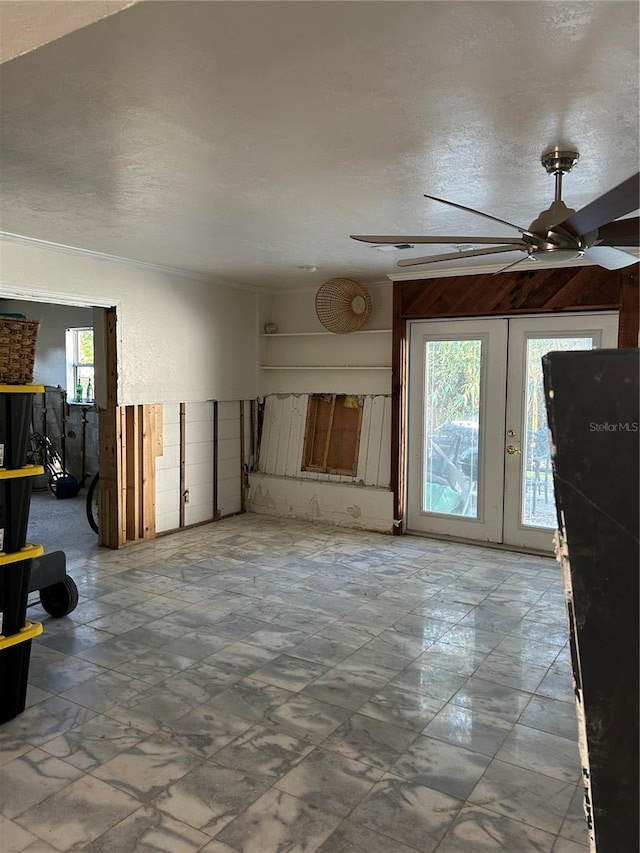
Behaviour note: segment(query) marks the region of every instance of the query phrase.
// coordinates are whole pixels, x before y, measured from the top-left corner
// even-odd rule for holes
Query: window
[[[308,404],[303,455],[302,470],[356,476],[363,407],[362,399],[352,395],[311,395]]]
[[[72,328],[66,330],[67,392],[69,402],[80,402],[93,403],[94,397],[94,333],[92,328]]]

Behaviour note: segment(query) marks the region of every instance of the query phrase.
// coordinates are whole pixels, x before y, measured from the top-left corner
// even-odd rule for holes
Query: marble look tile
[[[246,720],[224,712],[208,704],[204,704],[173,721],[170,727],[170,735],[172,742],[186,750],[204,758],[209,758],[240,735],[250,729],[253,724]]]
[[[183,637],[172,640],[162,647],[167,653],[189,658],[195,661],[200,661],[229,645],[230,638],[207,631],[193,631],[185,633]]]
[[[229,644],[222,650],[205,659],[205,662],[224,672],[240,675],[247,675],[264,664],[278,657],[280,652],[274,650],[259,648],[261,647],[238,641]]]
[[[284,654],[260,667],[251,673],[252,678],[296,693],[315,679],[321,676],[328,670],[327,666]]]
[[[102,670],[94,664],[80,659],[76,656],[72,657],[61,655],[59,659],[45,660],[32,660],[29,669],[29,679],[31,684],[49,692],[53,694],[59,694],[74,686],[99,675]]]
[[[216,754],[214,759],[215,763],[227,768],[261,776],[278,778],[287,772],[314,748],[308,742],[277,729],[260,725],[256,725]]]
[[[322,676],[303,688],[302,693],[334,705],[352,710],[356,710],[376,692],[387,683],[387,678],[383,676],[374,676],[370,678],[361,674],[346,671],[337,666],[328,671]]]
[[[381,721],[390,723],[401,727],[419,731],[436,715],[443,705],[443,700],[429,696],[422,692],[408,689],[393,683],[388,685],[372,696],[358,709],[358,713]]]
[[[446,597],[441,595],[436,595],[422,602],[412,609],[412,613],[418,615],[450,623],[457,623],[473,609],[473,605],[466,603],[450,600]]]
[[[62,633],[50,635],[47,631],[39,638],[39,642],[48,647],[60,652],[67,654],[74,654],[81,650],[89,648],[94,645],[112,638],[114,635],[106,631],[96,629],[88,625],[78,625]]]
[[[213,707],[227,713],[258,724],[265,719],[266,715],[294,696],[295,694],[278,687],[245,677],[211,699],[209,704]]]
[[[57,696],[39,703],[27,709],[17,717],[0,726],[0,752],[8,745],[12,750],[19,744],[40,745],[60,734],[92,718],[95,713],[63,698]]]
[[[324,637],[318,636],[312,636],[307,640],[292,648],[288,653],[292,656],[323,665],[330,668],[354,653],[354,646]]]
[[[185,669],[193,664],[193,660],[179,655],[170,654],[158,649],[153,649],[141,655],[118,666],[117,671],[132,678],[148,682],[150,684],[157,684]]]
[[[474,650],[476,652],[482,652],[487,655],[505,639],[505,635],[503,634],[464,625],[458,623],[452,627],[440,638],[439,642],[463,647]]]
[[[114,594],[120,598],[120,608],[112,611],[93,620],[89,623],[92,628],[100,630],[104,630],[114,635],[118,636],[135,628],[143,625],[148,621],[148,617],[144,614],[122,609],[122,592]],[[132,594],[132,591],[128,591],[127,595]]]
[[[211,622],[211,628],[217,634],[229,638],[230,641],[239,640],[257,631],[267,627],[267,623],[254,619],[249,618],[239,613],[235,613]]]
[[[170,743],[171,736],[159,733],[140,742],[132,748],[116,756],[92,771],[94,776],[133,796],[141,803],[150,801],[164,789],[182,777],[200,763],[200,758]]]
[[[25,702],[25,707],[27,708],[49,699],[53,698],[54,694],[30,684],[27,684],[27,692]]]
[[[574,843],[588,845],[588,827],[584,809],[584,789],[582,784],[578,785],[573,793],[570,804],[560,830],[560,836]]]
[[[577,740],[577,720],[575,704],[563,702],[544,696],[534,695],[518,720],[521,725],[560,736],[573,741]]]
[[[469,795],[491,761],[488,757],[453,744],[419,735],[393,766],[393,772],[398,775],[463,800]]]
[[[127,726],[106,716],[98,715],[87,722],[43,744],[42,749],[48,753],[85,772],[98,766],[121,752],[128,750],[147,737],[145,732]]]
[[[384,835],[374,832],[362,825],[348,819],[342,822],[319,849],[317,853],[415,853],[416,848],[407,846]]]
[[[442,740],[490,757],[494,756],[511,730],[513,724],[495,716],[448,703],[438,713],[433,719],[423,730],[424,735]]]
[[[21,853],[26,849],[36,840],[35,836],[12,821],[8,818],[0,814],[0,837],[3,853]]]
[[[44,800],[18,821],[27,825],[30,832],[36,834],[46,842],[61,851],[72,850],[86,850],[89,843],[115,825],[140,806],[132,797],[89,775],[85,776]]]
[[[563,781],[577,783],[581,777],[581,766],[579,758],[577,742],[552,734],[516,724],[495,756],[500,760],[533,770]]]
[[[237,853],[237,851],[222,842],[215,839],[201,849],[200,853]]]
[[[125,662],[144,654],[151,649],[148,645],[133,640],[125,636],[116,636],[78,651],[77,657],[103,667],[113,668]]]
[[[428,654],[425,653],[393,679],[392,684],[408,690],[418,692],[446,702],[465,684],[466,677],[450,671],[439,669],[429,664]]]
[[[571,668],[568,664],[560,663],[554,663],[549,669],[547,673],[536,690],[536,693],[546,697],[570,703],[575,701]]]
[[[88,853],[123,853],[123,851],[171,851],[171,853],[196,853],[207,843],[209,836],[147,804],[127,817],[114,828],[103,834],[83,849]]]
[[[254,802],[273,783],[273,778],[260,776],[240,770],[222,767],[213,761],[196,768],[159,795],[153,803],[158,809],[212,836],[216,834]]]
[[[533,771],[502,762],[494,759],[476,787],[468,798],[468,802],[551,833],[557,834],[567,811],[575,786]]]
[[[275,787],[325,811],[344,817],[355,807],[382,777],[383,771],[331,752],[317,748],[276,783]]]
[[[383,769],[391,768],[395,762],[407,749],[417,736],[416,732],[405,729],[358,714],[355,714],[331,734],[322,744],[324,748],[358,761]]]
[[[289,732],[299,738],[316,744],[320,743],[352,714],[350,710],[318,700],[312,697],[299,693],[264,716],[278,728]]]
[[[245,642],[267,649],[278,651],[285,651],[290,649],[309,638],[310,633],[299,630],[295,630],[276,625],[269,625],[250,634],[245,637]]]
[[[451,629],[451,623],[446,621],[437,619],[419,614],[411,613],[397,620],[393,625],[393,629],[399,633],[415,637],[426,643],[432,643],[438,640],[444,634]]]
[[[170,727],[173,722],[191,709],[201,704],[199,697],[195,698],[184,695],[179,686],[169,685],[150,686],[146,684],[146,690],[135,694],[130,700],[106,709],[105,714],[127,726],[138,729],[146,733],[151,734]]]
[[[536,665],[530,661],[524,661],[512,656],[501,654],[493,651],[476,670],[474,674],[476,677],[502,685],[533,693],[536,689],[548,671],[548,665]]]
[[[558,837],[551,853],[587,853],[588,849],[589,849],[587,844],[581,844],[564,838]]]
[[[427,853],[435,850],[462,805],[460,801],[437,791],[391,774],[386,774],[351,815],[351,820],[364,825],[401,843]],[[393,850],[393,842],[389,842],[389,849]]]
[[[265,851],[284,851],[312,853],[317,850],[340,822],[340,818],[288,794],[272,789],[264,794],[240,816],[230,824],[217,837],[240,853],[265,853]]]
[[[482,851],[518,851],[518,853],[550,853],[556,837],[552,834],[475,806],[466,806],[461,810],[438,847],[438,853],[482,853]]]
[[[353,625],[339,620],[323,627],[313,636],[315,636],[327,638],[351,646],[355,649],[360,647],[368,642],[380,632],[368,630],[366,626],[358,625]]]
[[[209,663],[208,659],[196,663],[180,671],[164,684],[159,685],[158,689],[169,688],[182,696],[186,706],[192,707],[209,701],[234,684],[240,679],[240,675],[227,672]]]
[[[477,710],[503,719],[510,722],[515,722],[531,699],[531,694],[483,680],[472,676],[451,699],[451,703],[460,706],[465,707],[474,712]]]

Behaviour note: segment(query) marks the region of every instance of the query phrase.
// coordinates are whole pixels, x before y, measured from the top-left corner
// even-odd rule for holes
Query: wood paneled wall
[[[619,310],[619,347],[637,347],[639,343],[639,282],[638,267],[611,272],[595,266],[558,269],[549,269],[441,278],[422,280],[410,280],[394,283],[393,322],[391,461],[391,484],[394,494],[394,531],[400,534],[403,530],[404,516],[406,425],[404,418],[407,371],[407,351],[406,320],[413,319],[484,317],[567,312]]]

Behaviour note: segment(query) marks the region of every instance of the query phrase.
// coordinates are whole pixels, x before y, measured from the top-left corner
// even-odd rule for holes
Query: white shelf
[[[259,337],[269,338],[288,337],[328,336],[344,338],[350,337],[354,335],[371,334],[391,333],[393,329],[368,329],[366,330],[359,330],[347,334],[337,335],[334,333],[327,331],[293,332],[281,332],[270,334],[260,332]]]
[[[260,370],[283,370],[296,371],[305,370],[310,371],[321,370],[325,371],[344,370],[391,370],[391,365],[313,365],[303,366],[297,365],[293,366],[283,365],[259,365]]]

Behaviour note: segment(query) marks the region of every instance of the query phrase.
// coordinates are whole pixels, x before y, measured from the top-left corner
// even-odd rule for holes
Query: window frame
[[[91,332],[95,348],[95,336],[93,327],[89,326],[67,328],[65,336],[66,377],[67,399],[68,403],[73,403],[77,405],[87,404],[93,404],[95,400],[95,349],[93,362],[86,362],[80,361],[79,336],[81,332]],[[91,373],[87,382],[80,381],[83,386],[83,400],[76,401],[76,391],[80,368]],[[93,393],[91,399],[84,399],[88,382],[91,383]]]

